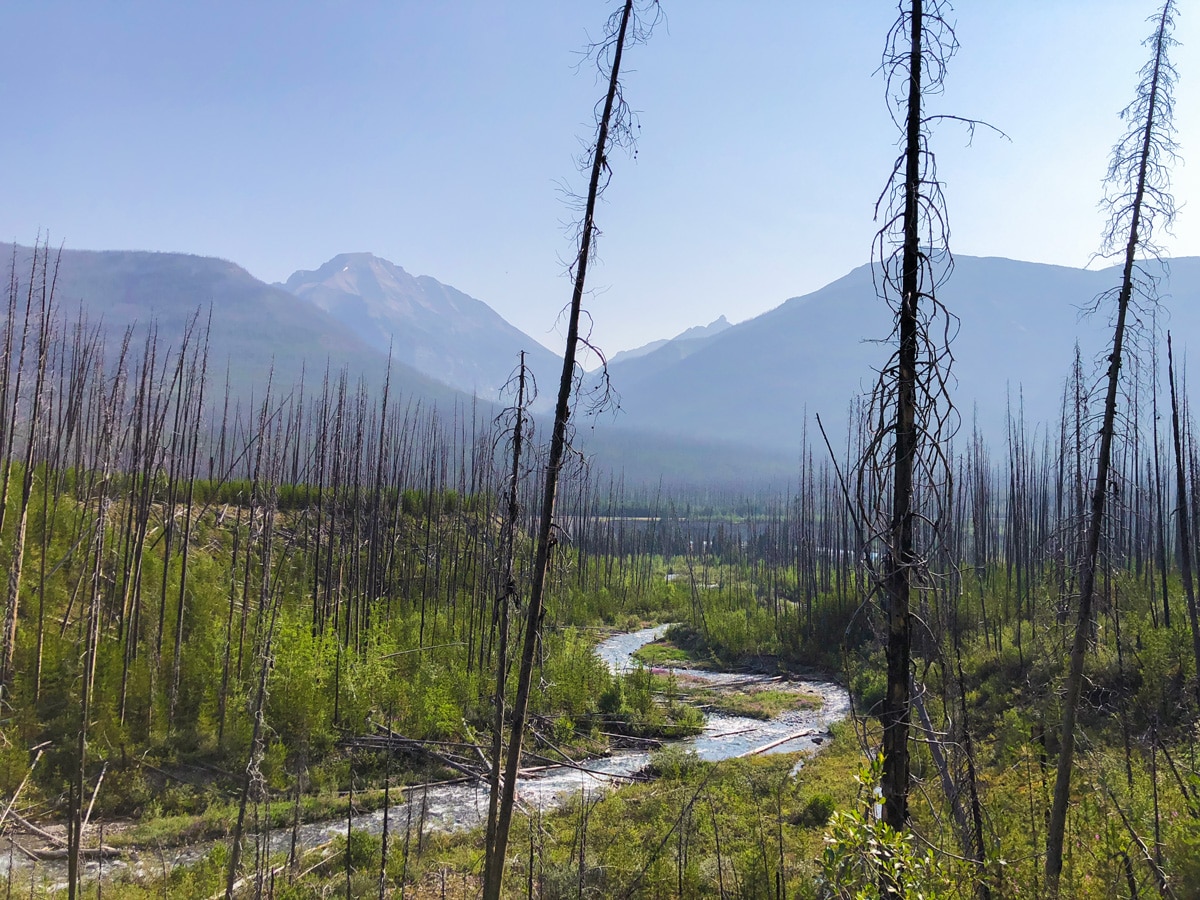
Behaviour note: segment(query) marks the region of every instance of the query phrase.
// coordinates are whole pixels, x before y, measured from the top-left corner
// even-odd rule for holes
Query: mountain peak
[[[724,314],[707,325],[699,325],[691,327],[669,339],[657,340],[630,350],[619,351],[608,360],[610,365],[627,362],[648,356],[670,345],[678,347],[679,343],[707,340],[732,327]],[[699,345],[694,345],[682,351],[683,356]]]
[[[732,327],[724,314],[706,326],[694,326],[675,336],[672,340],[696,340],[714,336]]]
[[[487,399],[494,399],[516,365],[521,350],[526,350],[534,372],[553,371],[560,365],[552,353],[508,323],[485,303],[427,276],[414,277],[398,265],[368,252],[340,253],[315,270],[295,272],[284,285],[288,291],[327,312],[374,346],[434,378]]]
[[[376,295],[385,284],[392,285],[413,280],[411,276],[402,268],[389,261],[370,252],[339,253],[315,270],[301,270],[292,274],[284,285],[287,290],[299,294],[304,286],[317,282],[332,284],[336,283],[350,294],[361,295]]]

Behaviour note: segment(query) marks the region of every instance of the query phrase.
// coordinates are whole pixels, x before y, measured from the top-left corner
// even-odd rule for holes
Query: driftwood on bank
[[[633,774],[618,774],[590,768],[585,765],[568,760],[560,760],[534,753],[526,753],[526,757],[545,763],[543,766],[518,770],[522,776],[539,771],[544,771],[556,768],[567,768],[600,778],[637,780],[637,776]]]
[[[633,746],[644,746],[650,748],[658,748],[663,746],[664,741],[660,739],[633,735],[629,735],[604,731],[600,731],[599,734],[619,744],[625,744]]]
[[[315,855],[319,855],[319,859],[294,876],[293,881],[299,881],[334,858],[331,851],[334,842],[328,841],[310,849],[303,854],[303,858],[309,858]],[[244,876],[233,883],[229,890],[234,895],[258,881],[261,874],[264,880],[269,880],[282,873],[288,868],[288,864],[284,863],[272,867],[265,873],[254,873]],[[228,895],[225,888],[213,895],[207,900],[220,900]]]
[[[10,811],[11,817],[25,830],[42,838],[52,844],[58,847],[66,847],[66,841],[47,831],[37,826],[23,817],[15,811]]]
[[[69,852],[66,841],[54,834],[34,824],[10,808],[7,815],[27,833],[35,835],[45,841],[51,846],[40,848],[30,848],[14,842],[13,845],[28,858],[35,861],[47,861],[67,859]],[[117,857],[123,855],[122,851],[107,844],[97,847],[80,848],[80,858],[92,859]]]
[[[39,861],[50,861],[68,859],[70,851],[64,847],[25,849],[26,854]],[[80,859],[105,859],[119,857],[123,855],[122,851],[111,846],[104,845],[99,847],[81,847],[78,852]]]
[[[797,732],[791,733],[768,743],[751,749],[739,754],[737,758],[742,758],[759,755],[788,742],[805,737],[819,736],[826,733],[816,729],[810,728]],[[813,742],[820,743],[819,739]]]
[[[412,756],[422,756],[461,773],[468,778],[475,780],[483,778],[486,772],[472,768],[465,760],[457,759],[450,753],[441,749],[447,747],[470,747],[482,752],[476,745],[456,742],[429,741],[409,738],[394,734],[380,734],[355,736],[344,738],[340,743],[345,747],[395,753],[402,753]]]
[[[16,804],[21,793],[41,758],[43,754],[45,745],[42,745],[37,748],[37,753],[32,764],[7,805],[0,814],[0,826],[2,826],[6,818]]]

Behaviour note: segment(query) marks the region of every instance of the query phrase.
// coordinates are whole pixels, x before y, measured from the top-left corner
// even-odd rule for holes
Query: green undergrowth
[[[802,708],[817,709],[823,704],[820,697],[803,691],[749,686],[738,688],[712,689],[698,689],[691,695],[693,700],[713,712],[764,720],[769,720],[788,711]]]
[[[599,794],[586,793],[570,798],[559,810],[525,817],[515,824],[509,872],[509,890],[517,897],[533,876],[536,896],[563,896],[569,886],[582,887],[584,896],[674,897],[679,896],[773,897],[776,885],[786,889],[782,896],[811,896],[826,823],[834,810],[851,807],[855,799],[853,776],[863,762],[851,728],[839,724],[819,755],[807,756],[797,774],[792,774],[800,755],[783,754],[711,763],[675,746],[655,753],[650,766],[657,780]],[[449,841],[441,856],[427,865],[470,870],[474,863],[470,838]]]
[[[83,794],[114,844],[146,848],[223,839],[231,832],[249,756],[259,675],[266,672],[259,820],[277,831],[300,819],[341,818],[351,788],[360,811],[379,805],[388,771],[394,784],[452,777],[437,755],[482,771],[478,748],[490,752],[496,660],[493,583],[485,552],[497,533],[486,499],[447,492],[394,494],[377,555],[354,549],[363,524],[326,493],[294,490],[264,532],[226,490],[192,515],[186,578],[180,548],[185,511],[155,494],[139,584],[130,581],[129,499],[114,496],[100,567],[77,548],[94,545],[95,511],[68,481],[50,498],[41,472],[33,485],[12,683],[0,722],[0,798],[22,791],[16,811],[43,824],[61,824],[77,762],[83,651],[90,634],[81,603],[94,598],[97,641]],[[721,689],[657,670],[684,663],[775,675],[806,670],[843,673],[867,736],[861,744],[848,724],[792,779],[788,756],[709,765],[667,748],[651,764],[659,780],[584,800],[513,829],[513,891],[532,873],[544,896],[763,896],[809,896],[832,815],[862,808],[854,778],[878,744],[876,716],[886,689],[881,609],[862,602],[850,574],[804,582],[790,564],[770,572],[737,551],[687,560],[696,580],[666,577],[685,568],[682,558],[658,551],[604,558],[564,547],[556,561],[530,700],[529,763],[601,754],[623,736],[673,738],[697,732],[706,709],[765,718],[808,701],[785,682]],[[1016,580],[998,565],[968,573],[967,593],[930,596],[914,641],[914,683],[932,729],[913,728],[913,830],[949,860],[966,855],[936,754],[950,757],[953,780],[962,789],[969,728],[987,857],[979,871],[949,866],[964,895],[986,878],[995,897],[1039,895],[1047,809],[1058,753],[1066,654],[1073,634],[1072,589],[1051,566]],[[1107,576],[1090,628],[1064,891],[1082,899],[1159,891],[1142,842],[1178,897],[1200,881],[1196,664],[1182,589],[1174,575],[1168,585],[1173,621],[1165,625],[1158,585],[1131,571]],[[424,837],[399,874],[389,856],[388,876],[417,888],[447,869],[469,885],[479,874],[483,842],[474,835]],[[643,668],[616,678],[592,652],[603,630],[682,622],[640,653]],[[426,745],[387,764],[381,753],[350,749],[351,740],[390,732]],[[17,513],[12,492],[0,539],[0,565],[8,569]],[[334,892],[336,860],[312,875],[320,891]],[[176,523],[170,551],[161,535],[167,521]],[[350,874],[355,890],[373,862]],[[503,689],[515,700],[515,665]],[[517,560],[527,566],[530,547],[522,541]]]
[[[706,661],[694,658],[692,654],[663,638],[647,644],[635,651],[633,657],[644,665],[651,667],[680,667],[685,666],[698,667]]]

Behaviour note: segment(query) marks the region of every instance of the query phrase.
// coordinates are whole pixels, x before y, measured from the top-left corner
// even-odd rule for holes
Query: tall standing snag
[[[3,631],[0,637],[0,697],[14,680],[14,661],[29,510],[34,474],[35,431],[43,402],[50,343],[52,338],[54,293],[61,253],[55,258],[52,275],[49,271],[49,247],[35,244],[32,251],[31,271],[24,314],[24,333],[28,333],[36,302],[37,329],[35,375],[35,382],[30,403],[29,432],[25,439],[21,472],[21,487],[18,522],[11,550]],[[18,365],[13,403],[14,422],[9,426],[8,433],[11,439],[17,406],[20,401],[21,370],[24,366],[24,346],[26,338],[22,337],[22,358]],[[3,495],[0,502],[6,505],[12,455],[6,452]],[[36,662],[40,668],[40,652]]]
[[[619,79],[622,55],[626,44],[645,41],[657,15],[657,0],[651,0],[646,8],[654,14],[644,21],[636,14],[634,0],[626,0],[610,18],[606,39],[596,48],[599,62],[609,61],[608,88],[589,156],[590,177],[579,235],[579,248],[573,264],[574,283],[568,319],[568,330],[544,483],[531,586],[521,656],[517,690],[511,714],[512,724],[493,841],[488,850],[484,890],[485,900],[499,900],[533,672],[535,654],[544,607],[546,580],[554,538],[554,518],[558,480],[566,455],[572,396],[576,379],[576,357],[581,340],[580,321],[588,267],[597,230],[594,219],[596,202],[610,175],[608,156],[611,149],[631,140],[632,116],[623,99]]]
[[[1177,503],[1176,518],[1180,551],[1179,558],[1180,569],[1193,643],[1193,655],[1197,665],[1198,678],[1195,690],[1200,691],[1200,620],[1198,614],[1192,564],[1193,538],[1190,521],[1192,517],[1188,507],[1188,496],[1185,475],[1185,462],[1180,424],[1179,404],[1174,368],[1171,335],[1168,330],[1167,337],[1168,361],[1168,375],[1172,412],[1172,432],[1176,474],[1176,485]]]
[[[508,643],[510,608],[517,598],[515,568],[516,540],[520,507],[521,462],[527,427],[527,407],[531,394],[526,392],[529,375],[522,350],[516,375],[517,393],[515,406],[501,414],[501,420],[511,415],[511,462],[505,493],[504,516],[501,536],[493,624],[498,630],[495,649],[496,673],[494,728],[492,739],[492,767],[489,776],[490,791],[485,844],[487,856],[486,871],[492,871],[492,856],[496,850],[496,830],[499,810],[505,710],[505,693],[509,668]]]
[[[1094,595],[1096,571],[1108,493],[1119,382],[1129,311],[1136,290],[1144,296],[1149,287],[1136,269],[1139,252],[1154,252],[1153,233],[1157,221],[1169,226],[1175,211],[1169,188],[1169,164],[1174,158],[1172,89],[1177,75],[1168,58],[1175,13],[1174,0],[1168,0],[1155,17],[1156,29],[1146,43],[1152,48],[1151,58],[1144,68],[1135,99],[1121,114],[1132,128],[1114,148],[1106,181],[1114,189],[1107,200],[1110,216],[1103,244],[1107,255],[1119,253],[1123,256],[1122,282],[1116,292],[1116,314],[1111,351],[1108,358],[1105,401],[1080,574],[1079,603],[1065,692],[1061,742],[1047,836],[1046,877],[1049,894],[1057,896],[1063,861],[1063,844],[1075,749],[1077,716]]]
[[[874,245],[876,289],[894,312],[897,349],[882,371],[873,393],[870,417],[874,434],[863,455],[858,477],[859,503],[872,527],[871,541],[882,547],[876,585],[886,612],[887,691],[880,715],[883,728],[883,819],[891,828],[902,829],[908,818],[910,697],[912,626],[910,603],[924,559],[919,547],[919,523],[928,523],[926,539],[936,535],[941,503],[950,475],[939,443],[952,412],[945,385],[951,358],[949,344],[954,321],[934,295],[951,270],[943,198],[928,140],[931,119],[923,110],[923,98],[940,91],[947,61],[957,48],[954,32],[944,17],[950,6],[940,0],[908,0],[888,36],[883,65],[891,114],[901,132],[901,152],[876,210],[884,217]]]

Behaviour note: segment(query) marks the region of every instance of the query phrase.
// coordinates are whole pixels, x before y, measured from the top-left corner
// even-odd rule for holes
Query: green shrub
[[[378,870],[382,853],[382,838],[363,829],[352,829],[347,836],[340,836],[335,842],[335,848],[344,854],[343,865],[348,863],[353,871]]]
[[[700,733],[703,729],[705,722],[704,714],[696,707],[684,705],[679,705],[672,708],[670,712],[671,726],[672,733],[682,736]]]
[[[601,694],[598,701],[598,708],[601,713],[607,716],[622,716],[627,712],[624,691],[624,680],[620,678],[613,678],[609,685]]]
[[[876,816],[877,787],[882,773],[882,755],[858,776],[860,809],[832,813],[825,839],[826,846],[821,858],[820,896],[829,900],[922,900],[936,900],[953,896],[953,884],[930,849],[922,853],[914,849],[911,836],[894,830]]]
[[[676,745],[669,745],[653,754],[647,768],[649,773],[659,778],[670,780],[682,780],[700,768],[703,764],[696,752]]]
[[[886,668],[873,665],[868,662],[853,675],[850,686],[850,690],[853,697],[857,712],[861,715],[876,715],[886,696]]]
[[[835,811],[835,801],[829,794],[819,793],[810,798],[797,816],[794,824],[802,825],[808,827],[820,828],[826,826]]]

